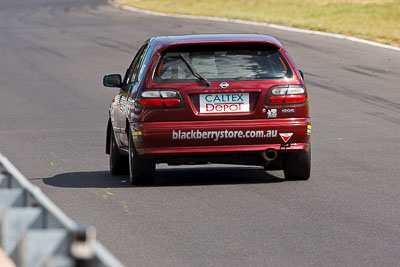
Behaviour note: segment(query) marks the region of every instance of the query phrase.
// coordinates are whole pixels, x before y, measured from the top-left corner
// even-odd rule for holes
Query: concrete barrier
[[[82,266],[92,267],[96,266],[103,267],[118,267],[123,265],[96,240],[96,231],[93,226],[79,225],[66,216],[56,205],[44,195],[38,187],[31,184],[4,156],[0,154],[0,247],[3,252],[0,251],[0,266],[12,266],[31,267]]]

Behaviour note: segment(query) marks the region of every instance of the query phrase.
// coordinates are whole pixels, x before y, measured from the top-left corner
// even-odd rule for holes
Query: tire
[[[310,144],[309,149],[307,152],[297,153],[293,153],[284,163],[284,175],[286,180],[298,181],[301,180],[307,180],[310,178],[311,166],[311,146]]]
[[[151,184],[154,182],[155,168],[155,163],[153,160],[141,158],[137,153],[133,141],[131,132],[129,130],[129,180],[132,185],[138,185]]]
[[[120,153],[118,146],[116,142],[113,130],[111,128],[110,136],[110,140],[109,145],[110,143],[110,150],[109,159],[110,171],[112,175],[117,175],[128,174],[128,170],[129,165],[128,158]]]

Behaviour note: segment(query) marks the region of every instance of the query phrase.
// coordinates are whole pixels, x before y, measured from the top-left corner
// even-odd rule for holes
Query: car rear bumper
[[[261,152],[267,149],[274,149],[279,152],[283,152],[307,150],[309,146],[311,122],[310,118],[287,118],[283,119],[238,120],[208,121],[172,122],[150,122],[131,124],[132,132],[136,148],[139,155],[148,156],[159,156],[197,154],[234,153]],[[285,143],[280,134],[286,134],[292,136]]]
[[[155,148],[141,149],[139,154],[144,155],[144,154],[149,155],[159,156],[169,154],[174,155],[183,154],[181,155],[194,154],[201,154],[208,153],[212,154],[219,153],[223,153],[260,152],[260,153],[268,149],[274,149],[280,152],[288,152],[293,151],[308,150],[309,144],[307,143],[295,143],[290,145],[290,147],[282,147],[281,144],[255,145],[249,145],[227,146],[211,146],[205,147],[201,146],[185,147],[177,147]]]

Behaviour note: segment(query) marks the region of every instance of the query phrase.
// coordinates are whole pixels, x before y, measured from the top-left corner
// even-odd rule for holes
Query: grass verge
[[[271,23],[294,27],[328,32],[337,33],[397,46],[400,46],[400,0],[200,0],[118,0],[117,2],[134,7],[166,13],[221,17]]]

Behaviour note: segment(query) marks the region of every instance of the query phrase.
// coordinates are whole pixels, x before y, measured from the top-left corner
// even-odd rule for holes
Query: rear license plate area
[[[249,93],[218,93],[214,94],[199,94],[200,106],[200,114],[221,113],[241,113],[250,111],[250,100]]]

